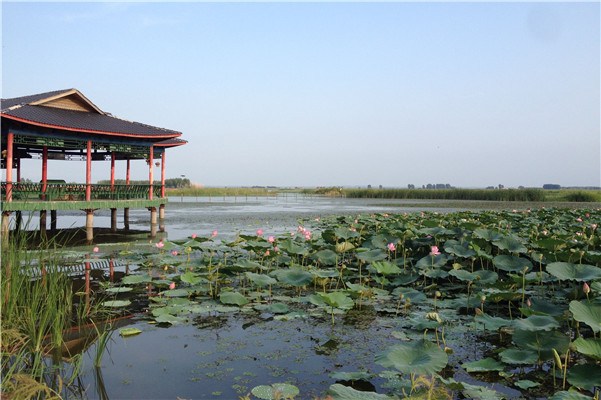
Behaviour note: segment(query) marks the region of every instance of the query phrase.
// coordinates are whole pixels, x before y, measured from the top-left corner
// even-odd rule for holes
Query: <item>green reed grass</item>
[[[505,189],[501,190],[485,189],[344,189],[343,192],[347,198],[371,198],[394,199],[430,199],[453,200],[503,201],[545,201],[545,195],[543,189]]]
[[[188,188],[166,189],[166,194],[167,196],[214,197],[255,197],[260,196],[264,197],[269,196],[277,196],[278,193],[266,188],[212,188],[208,187],[206,188]]]

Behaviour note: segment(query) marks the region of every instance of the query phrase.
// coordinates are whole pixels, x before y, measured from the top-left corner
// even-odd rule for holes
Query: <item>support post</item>
[[[40,224],[39,222],[40,228],[40,233],[42,236],[46,236],[47,228],[47,210],[40,210]]]
[[[117,232],[117,209],[115,208],[111,208],[111,232]]]
[[[129,208],[124,208],[124,228],[127,232],[129,229]]]
[[[159,230],[160,232],[164,232],[165,230],[165,204],[161,204],[159,207]]]
[[[46,200],[46,196],[45,194],[47,190],[47,174],[48,152],[48,147],[43,145],[42,160],[42,200]]]
[[[92,159],[91,150],[91,140],[87,140],[87,147],[86,168],[86,201],[91,201],[91,157]],[[87,239],[90,240],[92,239]]]
[[[165,196],[165,156],[166,152],[164,150],[161,156],[162,160],[161,161],[161,198],[164,198]],[[162,207],[164,206],[163,204]]]
[[[126,184],[129,185],[130,183],[130,160],[131,159],[127,158],[127,162],[126,179]]]
[[[57,227],[57,210],[51,210],[51,231],[56,231]]]
[[[153,186],[152,188],[153,182],[153,147],[151,144],[150,148],[149,159],[149,182],[150,186],[149,191],[149,200],[153,200]],[[155,211],[156,213],[156,208]]]
[[[150,224],[151,232],[150,237],[154,238],[155,236],[156,238],[157,230],[157,212],[156,207],[149,207],[150,213]]]
[[[14,137],[12,132],[8,132],[7,137],[7,143],[6,148],[7,152],[6,159],[6,201],[8,202],[12,201],[12,180],[13,158],[13,141]]]
[[[86,238],[89,243],[93,240],[93,221],[94,215],[93,210],[85,210],[86,212]]]
[[[115,179],[115,154],[113,150],[111,153],[111,176],[110,180],[111,184],[111,191],[115,190],[114,189]]]

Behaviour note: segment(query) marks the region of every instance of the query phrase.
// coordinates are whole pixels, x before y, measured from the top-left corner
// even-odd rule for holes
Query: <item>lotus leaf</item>
[[[247,277],[249,279],[256,285],[260,287],[276,284],[277,280],[267,275],[262,274],[258,274],[250,272],[246,272],[245,274]]]
[[[188,290],[184,289],[172,289],[174,290],[169,290],[161,292],[162,295],[170,297],[184,297],[189,295],[189,294]]]
[[[547,331],[557,328],[561,325],[551,316],[546,316],[532,315],[525,319],[515,320],[514,323],[514,328],[518,329],[530,331],[536,331],[540,330]]]
[[[333,251],[329,249],[324,249],[317,252],[313,255],[312,254],[312,259],[316,260],[321,263],[325,265],[336,265],[337,261],[337,254]]]
[[[343,380],[347,381],[352,380],[360,380],[364,379],[367,380],[371,378],[371,375],[365,372],[349,372],[337,371],[339,372],[334,372],[329,375],[330,378],[338,380]]]
[[[510,236],[505,236],[499,240],[493,241],[493,245],[497,246],[500,250],[505,250],[512,253],[527,253],[527,249],[519,238],[512,235],[508,235]]]
[[[336,237],[340,239],[347,240],[353,238],[360,237],[359,233],[346,227],[338,227],[334,229],[334,233]]]
[[[354,302],[346,293],[340,292],[333,292],[325,294],[321,293],[318,294],[324,301],[327,305],[333,307],[343,309],[349,309],[354,306]]]
[[[575,365],[568,369],[567,381],[571,384],[579,388],[588,390],[601,386],[601,366],[590,363],[587,364]]]
[[[486,330],[496,331],[502,327],[506,327],[511,325],[513,321],[509,320],[498,317],[494,317],[485,313],[477,317],[477,323],[483,325]]]
[[[133,290],[133,288],[129,287],[112,287],[114,288],[110,288],[106,289],[107,292],[112,293],[120,293],[129,292]]]
[[[289,312],[289,306],[283,303],[273,303],[269,305],[269,311],[273,312],[275,314],[285,314]]]
[[[113,300],[109,301],[106,301],[102,303],[103,306],[108,307],[123,307],[127,306],[131,304],[131,301],[127,300]]]
[[[388,256],[387,252],[384,251],[380,249],[374,249],[372,250],[360,252],[357,253],[357,258],[360,260],[367,262],[371,262],[383,260]]]
[[[443,369],[448,364],[448,355],[435,344],[424,340],[420,340],[414,342],[404,343],[392,346],[384,352],[375,356],[375,362],[387,368],[395,368],[403,373],[409,374],[414,373],[419,375],[424,374],[433,374]]]
[[[536,387],[540,385],[540,383],[534,382],[530,380],[519,380],[514,383],[515,385],[516,386],[522,389],[526,390],[531,388]]]
[[[483,285],[487,285],[496,283],[498,280],[498,275],[496,272],[489,270],[477,270],[472,273],[478,277],[477,282],[478,283]]]
[[[472,281],[476,280],[477,277],[478,276],[468,271],[461,269],[454,269],[449,272],[449,275],[453,276],[462,281],[472,282]]]
[[[132,284],[146,283],[150,283],[153,279],[147,274],[143,274],[141,275],[129,275],[125,277],[122,279],[122,283],[127,285]]]
[[[511,255],[501,255],[494,257],[493,262],[497,268],[509,272],[523,272],[525,268],[528,270],[532,270],[533,266],[530,260],[523,258]]]
[[[499,353],[499,355],[504,363],[511,364],[535,364],[538,360],[538,355],[537,351],[512,348],[511,349],[507,349]]]
[[[579,337],[573,342],[573,346],[575,347],[577,351],[583,354],[593,358],[597,360],[601,360],[601,338],[594,338],[586,339]]]
[[[381,261],[377,262],[373,262],[371,265],[376,269],[378,273],[385,275],[397,274],[402,272],[402,270],[397,266],[396,265],[386,261]]]
[[[490,230],[482,228],[479,228],[475,230],[474,229],[473,234],[476,238],[480,238],[490,242],[501,240],[504,236],[499,232]]]
[[[239,267],[245,270],[260,270],[265,268],[260,264],[256,262],[244,259],[235,262],[234,265]]]
[[[187,318],[174,316],[170,314],[164,313],[166,314],[162,314],[155,318],[156,323],[168,323],[174,325],[188,321],[187,320]]]
[[[335,400],[390,400],[391,398],[383,394],[379,394],[374,392],[359,391],[352,388],[351,387],[336,383],[330,386],[328,393],[331,398]]]
[[[119,332],[120,336],[125,337],[129,337],[137,335],[143,332],[140,329],[132,327],[133,328],[129,328],[121,329]]]
[[[345,241],[345,242],[338,243],[335,245],[335,249],[337,253],[343,253],[351,250],[357,247],[350,242]]]
[[[549,399],[547,400],[588,400],[592,399],[592,397],[583,395],[579,393],[575,392],[567,391],[559,391],[561,392],[556,392],[553,396],[549,397]]]
[[[180,278],[181,282],[187,283],[191,285],[195,285],[201,282],[202,281],[206,281],[206,279],[188,270],[185,274],[180,275]]]
[[[444,249],[446,252],[454,255],[458,257],[466,258],[470,258],[476,256],[476,252],[471,248],[469,242],[465,242],[461,243],[457,241],[453,240],[449,240],[445,242]]]
[[[224,304],[234,304],[239,306],[243,306],[249,302],[244,296],[239,293],[235,292],[225,292],[220,294],[220,301]]]
[[[538,352],[540,361],[545,361],[553,358],[553,354],[552,350],[554,349],[561,354],[565,353],[569,346],[570,338],[566,335],[558,331],[536,331],[516,330],[513,334],[513,340],[518,347],[525,349],[533,350]]]
[[[488,358],[462,364],[462,367],[468,372],[480,372],[497,371],[501,371],[504,369],[504,365],[500,363],[492,358],[488,357]]]
[[[282,250],[292,255],[306,255],[309,253],[307,249],[303,246],[290,239],[288,239],[281,242],[277,242],[280,244],[278,246],[280,250]]]
[[[435,256],[427,255],[416,262],[415,267],[422,270],[430,268],[439,268],[445,265],[448,259],[446,255],[440,254]]]
[[[313,281],[313,275],[306,271],[302,270],[298,268],[291,268],[293,269],[278,271],[277,278],[280,282],[298,287],[305,286],[309,284]]]
[[[575,264],[564,262],[554,262],[546,266],[547,272],[561,280],[572,280],[581,282],[601,279],[601,269],[592,265],[582,264]]]
[[[392,293],[393,295],[397,296],[403,295],[404,301],[418,302],[425,301],[427,298],[425,294],[421,292],[411,288],[405,287],[397,287]]]
[[[254,387],[251,391],[252,394],[257,397],[264,400],[270,400],[286,398],[291,398],[298,395],[300,393],[299,389],[295,386],[287,383],[275,383],[271,385],[262,385]]]
[[[570,302],[569,308],[575,320],[586,323],[595,333],[599,332],[601,329],[601,304],[596,304],[585,302],[580,302],[575,300]]]

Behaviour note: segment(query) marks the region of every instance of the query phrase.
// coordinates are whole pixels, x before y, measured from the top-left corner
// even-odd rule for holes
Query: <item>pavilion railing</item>
[[[7,201],[7,189],[11,192],[13,201],[86,201],[86,194],[87,184],[73,183],[32,183],[12,182],[10,186],[5,182],[1,182],[1,197],[2,201]],[[145,199],[149,199],[149,191],[152,185],[153,198],[161,198],[161,184],[149,185],[130,185],[90,184],[91,194],[91,200],[114,200]]]

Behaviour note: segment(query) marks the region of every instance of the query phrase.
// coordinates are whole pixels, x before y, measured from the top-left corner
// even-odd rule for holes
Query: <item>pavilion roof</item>
[[[116,117],[101,110],[76,89],[67,89],[38,94],[1,100],[1,117],[4,118],[36,126],[78,132],[125,137],[146,138],[161,141],[181,136],[181,132],[153,126]],[[170,146],[187,143],[181,139],[177,144],[171,144]]]

